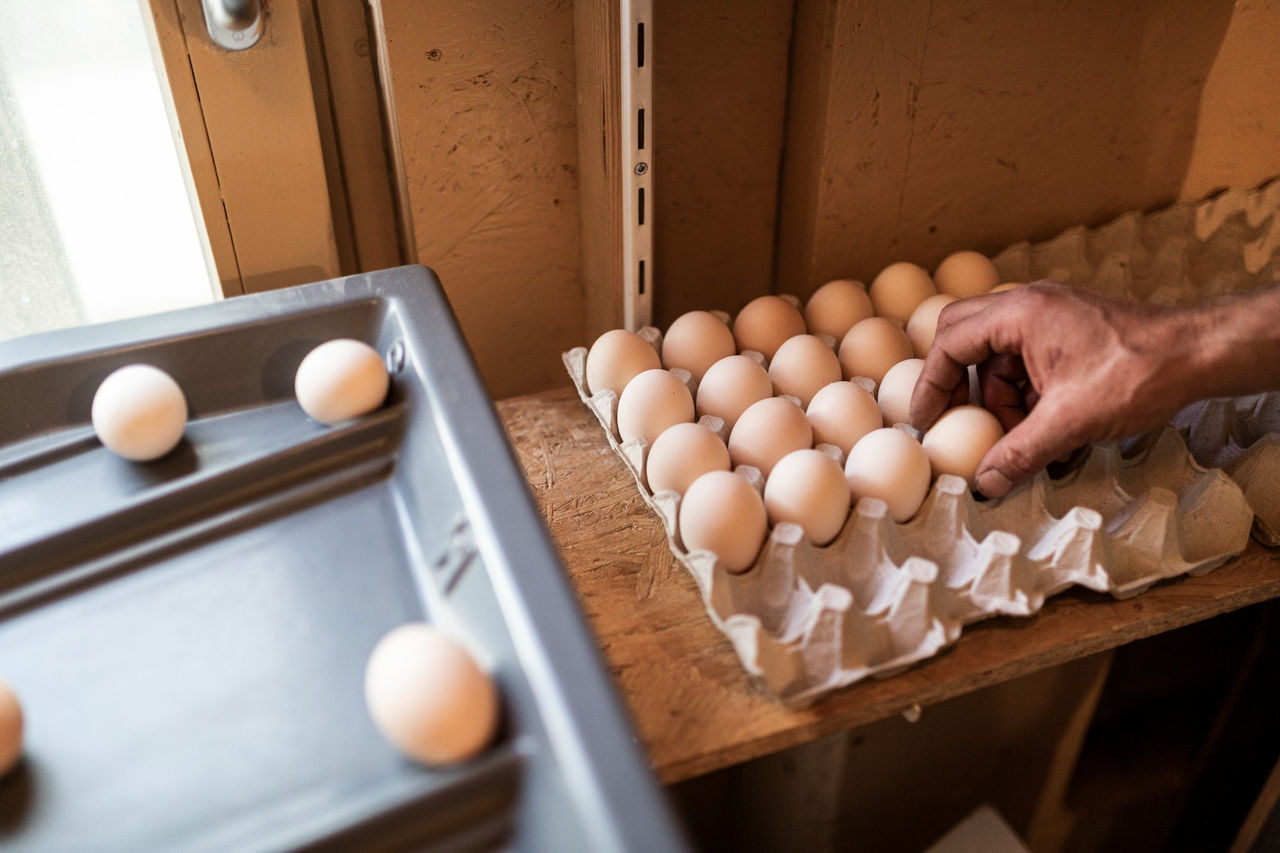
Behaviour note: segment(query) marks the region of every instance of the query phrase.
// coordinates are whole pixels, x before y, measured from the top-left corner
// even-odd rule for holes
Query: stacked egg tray
[[[959,477],[939,476],[919,511],[906,523],[893,522],[883,501],[868,497],[857,502],[837,539],[822,548],[807,542],[797,524],[775,525],[754,564],[740,575],[725,570],[710,551],[686,551],[677,524],[680,496],[674,492],[650,493],[643,474],[646,445],[641,438],[618,442],[616,428],[617,395],[608,389],[589,395],[585,380],[586,347],[563,354],[570,378],[665,526],[672,552],[694,576],[711,621],[731,640],[743,666],[785,704],[800,707],[869,676],[888,677],[954,643],[965,625],[996,615],[1030,616],[1047,598],[1075,584],[1122,598],[1139,594],[1160,580],[1209,572],[1245,548],[1251,531],[1264,545],[1280,544],[1280,394],[1207,401],[1186,408],[1162,431],[1140,438],[1091,446],[1073,470],[1055,479],[1045,472],[999,501],[978,501]],[[1189,304],[1220,294],[1254,289],[1280,279],[1275,250],[1280,245],[1279,180],[1257,191],[1229,191],[1199,204],[1183,203],[1149,215],[1127,214],[1098,229],[1074,228],[1042,244],[1016,243],[992,260],[1006,282],[1053,278],[1111,294],[1169,304]],[[763,489],[761,472],[741,465],[736,471]],[[640,334],[660,350],[661,333],[650,326]],[[726,438],[719,419],[703,417],[702,423]],[[841,461],[839,449],[821,447]]]

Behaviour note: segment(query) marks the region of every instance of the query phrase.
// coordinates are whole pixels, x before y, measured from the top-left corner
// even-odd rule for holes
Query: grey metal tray
[[[0,342],[0,672],[22,697],[28,725],[24,763],[0,782],[0,847],[38,850],[429,849],[680,850],[685,844],[644,759],[434,274],[422,267],[405,267],[226,301],[209,307]],[[453,624],[467,632],[493,669],[503,697],[502,729],[497,744],[473,762],[444,771],[423,768],[402,757],[378,736],[363,705],[363,668],[374,643],[396,624],[419,619]],[[154,464],[127,463],[100,446],[87,422],[97,384],[116,367],[141,360],[173,374],[187,396],[192,418],[180,447]],[[331,429],[309,421],[293,399],[293,372],[310,347],[337,336],[364,339],[386,355],[393,374],[389,402],[375,414]]]

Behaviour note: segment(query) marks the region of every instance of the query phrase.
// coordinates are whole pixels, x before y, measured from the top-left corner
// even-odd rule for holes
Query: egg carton
[[[680,496],[674,492],[650,493],[644,477],[645,442],[639,439],[618,442],[616,430],[617,395],[607,389],[590,395],[585,386],[586,347],[564,353],[564,362],[576,389],[633,475],[642,495],[664,523],[672,552],[694,576],[709,617],[732,643],[744,668],[785,704],[800,707],[869,676],[888,677],[954,643],[965,625],[996,615],[1030,616],[1050,597],[1074,584],[1125,599],[1169,578],[1207,573],[1244,549],[1252,529],[1261,542],[1275,545],[1280,531],[1280,433],[1272,395],[1196,404],[1180,413],[1171,426],[1138,440],[1093,445],[1074,469],[1056,480],[1043,471],[1027,485],[996,501],[977,501],[959,477],[939,476],[918,513],[904,524],[892,521],[882,500],[860,499],[834,542],[820,548],[808,542],[796,524],[775,525],[752,567],[738,575],[723,569],[712,552],[684,549],[677,524]],[[1279,182],[1252,193],[1229,192],[1198,205],[1182,204],[1148,216],[1131,214],[1093,231],[1075,228],[1043,244],[1016,244],[994,259],[1006,281],[1055,277],[1114,294],[1178,304],[1270,283],[1276,276],[1275,248],[1280,245]],[[762,489],[763,479],[756,469],[741,465],[736,471]],[[661,332],[650,327],[640,333],[660,351]],[[703,419],[709,428],[726,438],[718,419]]]
[[[1280,545],[1280,393],[1269,392],[1234,398],[1206,400],[1189,406],[1174,417],[1173,423],[1183,434],[1193,457],[1201,465],[1220,468],[1238,484],[1256,515],[1252,536],[1263,544],[1272,547]]]
[[[1219,295],[1256,289],[1280,280],[1280,215],[1280,178],[1256,190],[1228,190],[1201,202],[1181,202],[1152,213],[1129,212],[1098,228],[1074,227],[1049,240],[1035,244],[1020,242],[1008,247],[992,259],[1003,281],[1026,282],[1050,278],[1110,295],[1169,305],[1188,305]]]

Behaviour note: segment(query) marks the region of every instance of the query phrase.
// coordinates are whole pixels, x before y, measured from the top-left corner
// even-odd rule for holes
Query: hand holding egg
[[[947,307],[911,402],[912,425],[925,431],[933,425],[968,379],[967,365],[978,365],[983,402],[1007,432],[977,464],[974,482],[983,493],[997,498],[1053,461],[1089,442],[1156,429],[1184,404],[1203,395],[1187,365],[1194,361],[1187,351],[1201,336],[1196,313],[1112,299],[1054,282],[1039,282],[1001,293],[970,298]]]

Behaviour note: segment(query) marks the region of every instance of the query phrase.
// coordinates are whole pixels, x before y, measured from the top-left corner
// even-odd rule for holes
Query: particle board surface
[[[586,612],[659,776],[666,782],[675,782],[898,713],[917,705],[923,706],[1280,595],[1280,558],[1252,542],[1241,556],[1205,576],[1159,585],[1136,598],[1120,601],[1084,591],[1067,592],[1049,601],[1040,615],[1025,619],[998,619],[972,626],[948,652],[889,679],[864,682],[804,710],[786,710],[745,675],[729,642],[710,624],[693,580],[671,554],[660,522],[641,498],[631,476],[609,446],[597,423],[571,387],[499,402],[497,407]]]

